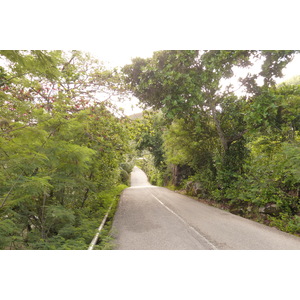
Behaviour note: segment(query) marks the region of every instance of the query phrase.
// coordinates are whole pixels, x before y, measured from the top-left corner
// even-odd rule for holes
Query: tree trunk
[[[89,191],[91,189],[87,188],[86,189],[83,199],[81,206],[81,208],[83,208],[86,201],[88,197]],[[88,178],[90,179],[88,180],[91,180],[93,176],[93,172],[91,172]]]
[[[85,192],[81,206],[81,208],[83,208],[86,200],[87,200],[89,191],[89,188],[87,188]]]
[[[46,193],[44,193],[43,200],[42,210],[41,223],[42,234],[42,238],[45,239],[45,209],[46,197]]]
[[[173,166],[172,175],[172,184],[176,186],[178,182],[178,166],[174,164]]]
[[[225,152],[228,151],[229,147],[229,143],[227,139],[224,134],[223,130],[222,130],[220,122],[217,116],[217,114],[216,107],[213,105],[211,105],[211,109],[213,118],[216,128],[218,134],[221,141],[221,143]]]

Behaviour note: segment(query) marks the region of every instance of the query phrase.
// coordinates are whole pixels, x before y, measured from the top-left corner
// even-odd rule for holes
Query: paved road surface
[[[243,218],[230,213],[204,204],[193,199],[168,190],[168,189],[150,185],[144,172],[135,166],[131,175],[131,187],[124,191],[114,218],[112,233],[115,238],[116,249],[123,250],[189,250],[200,250],[243,249],[247,250],[262,249],[270,250],[275,249],[300,249],[300,238],[291,235],[269,227]]]

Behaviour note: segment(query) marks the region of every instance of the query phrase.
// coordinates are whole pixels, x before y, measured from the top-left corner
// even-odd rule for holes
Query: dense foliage
[[[87,249],[102,218],[113,201],[115,211],[119,194],[129,183],[129,177],[134,161],[147,172],[152,183],[186,190],[188,194],[219,204],[243,216],[254,218],[289,232],[300,234],[300,87],[299,76],[283,84],[275,85],[275,79],[282,76],[282,70],[290,62],[297,51],[188,51],[157,51],[148,59],[136,58],[120,72],[109,70],[88,54],[77,51],[0,51],[0,249]],[[124,97],[129,91],[148,108],[141,119],[129,119],[116,109],[111,100]],[[107,249],[111,248],[108,232],[111,219],[97,249]],[[251,68],[260,64],[260,69]]]
[[[99,63],[88,55],[77,51],[68,52],[56,51],[0,51],[3,66],[0,71],[0,249],[87,249],[100,222],[108,207],[126,185],[119,185],[128,182],[121,175],[125,166],[129,172],[128,158],[129,148],[128,139],[129,125],[127,120],[113,113],[114,108],[109,99],[112,95],[122,93],[113,71],[107,70]]]
[[[297,51],[225,51],[156,51],[152,58],[145,59],[137,58],[123,68],[125,82],[128,88],[146,106],[159,111],[153,114],[152,121],[148,122],[149,130],[140,135],[140,147],[152,155],[152,168],[150,159],[143,161],[144,168],[155,174],[155,181],[162,184],[173,185],[187,190],[190,194],[220,203],[242,215],[258,219],[287,231],[300,234],[299,216],[300,212],[300,158],[299,154],[300,146],[300,94],[299,77],[277,86],[275,79],[282,76],[282,70],[290,62]],[[260,70],[250,68],[254,65],[260,66]]]

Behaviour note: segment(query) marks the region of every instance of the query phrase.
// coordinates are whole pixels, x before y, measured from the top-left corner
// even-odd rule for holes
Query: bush
[[[286,213],[280,213],[280,217],[278,218],[273,217],[269,217],[270,221],[270,225],[275,227],[283,231],[293,234],[300,234],[300,216],[297,215],[293,216],[290,215]]]
[[[10,219],[6,219],[1,221],[0,222],[0,249],[5,249],[11,246],[12,243],[20,240],[21,238],[20,234],[20,230],[16,224],[11,220]]]
[[[75,216],[73,211],[62,206],[50,206],[47,208],[46,221],[48,233],[49,232],[53,234],[57,234],[63,227],[72,225],[75,221]]]
[[[123,169],[122,168],[120,172],[121,182],[124,184],[129,185],[129,181],[130,177],[128,173],[128,172]]]
[[[134,162],[133,161],[131,162],[121,163],[120,165],[121,169],[122,169],[128,173],[129,174],[131,173],[134,166]]]

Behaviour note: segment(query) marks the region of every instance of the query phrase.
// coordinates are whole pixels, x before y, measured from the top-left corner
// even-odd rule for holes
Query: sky
[[[158,51],[155,49],[127,48],[124,49],[116,48],[113,49],[107,49],[85,50],[88,52],[94,57],[101,61],[106,65],[112,68],[117,67],[121,67],[127,64],[130,64],[132,58],[139,57],[143,58],[152,57],[154,51]],[[117,102],[115,104],[119,107],[123,109],[125,115],[131,115],[136,113],[140,113],[144,110],[138,107],[139,100],[134,97],[130,100],[125,100],[121,103]]]
[[[294,76],[299,75],[300,75],[300,54],[297,54],[293,60],[283,71],[283,73],[284,77],[278,80],[278,83],[282,82],[289,79]]]
[[[150,49],[126,48],[124,49],[117,48],[113,49],[101,49],[87,50],[87,52],[89,52],[96,58],[102,61],[112,67],[120,67],[131,63],[131,59],[137,57],[147,58],[152,56],[154,51],[156,51],[159,49]]]

